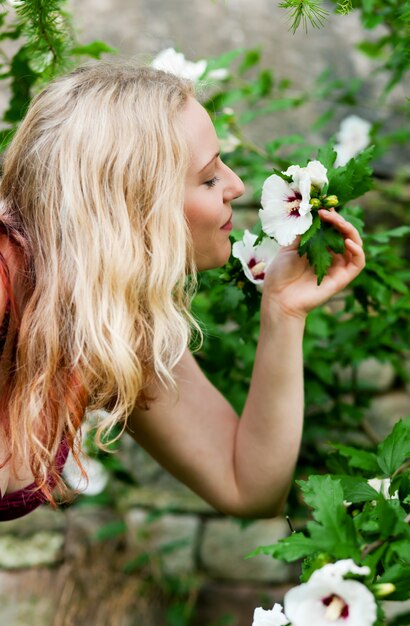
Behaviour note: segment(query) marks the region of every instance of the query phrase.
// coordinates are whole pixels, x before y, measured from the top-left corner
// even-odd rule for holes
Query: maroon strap
[[[34,483],[22,489],[15,492],[9,493],[2,497],[0,496],[0,521],[7,521],[21,517],[29,513],[42,504],[46,502],[44,495],[37,489],[35,483]],[[56,469],[61,474],[69,452],[69,447],[68,442],[64,439],[61,444],[57,453],[56,460]],[[50,477],[48,481],[48,486],[52,489],[55,485],[55,481]]]

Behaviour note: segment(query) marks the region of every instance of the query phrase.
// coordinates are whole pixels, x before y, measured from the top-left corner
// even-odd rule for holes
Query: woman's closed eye
[[[214,187],[216,184],[220,179],[219,177],[215,176],[213,178],[209,180],[204,182],[205,185],[210,188]]]

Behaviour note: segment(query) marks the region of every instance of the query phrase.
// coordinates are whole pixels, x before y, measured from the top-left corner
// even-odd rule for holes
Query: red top
[[[45,497],[40,490],[36,489],[36,483],[32,484],[15,492],[9,493],[3,496],[0,491],[0,521],[7,521],[21,517],[29,513],[39,506],[47,501]],[[10,350],[14,352],[16,341],[16,334],[10,323],[13,305],[13,298],[10,283],[10,277],[8,267],[4,257],[0,250],[0,289],[2,285],[6,290],[8,298],[5,307],[3,318],[0,322],[0,359],[1,359],[8,336],[10,332]],[[57,473],[61,474],[69,452],[69,445],[65,438],[60,445],[55,461]],[[52,490],[55,486],[56,481],[50,476],[48,480],[48,487]],[[9,233],[0,219],[0,233],[5,232],[9,237]]]
[[[15,492],[9,493],[2,497],[0,492],[0,521],[7,521],[21,517],[29,513],[42,504],[46,502],[44,495],[36,487],[35,483],[32,484],[22,489]],[[69,445],[65,439],[61,444],[56,457],[56,470],[61,473],[67,458],[69,451]],[[55,485],[55,481],[50,478],[47,485],[52,489]]]

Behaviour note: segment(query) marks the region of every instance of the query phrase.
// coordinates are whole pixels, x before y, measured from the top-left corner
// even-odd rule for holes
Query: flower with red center
[[[313,161],[303,168],[297,165],[290,166],[283,174],[292,177],[293,181],[289,183],[276,174],[269,177],[263,185],[261,203],[263,208],[259,212],[263,230],[268,235],[275,238],[280,245],[291,245],[296,237],[307,231],[312,223],[311,205],[310,198],[312,186],[319,192],[328,181],[325,167],[318,161]]]
[[[232,251],[232,255],[236,258],[240,260],[246,277],[252,282],[257,285],[263,285],[266,269],[277,253],[279,249],[278,244],[270,239],[266,238],[256,247],[254,245],[257,239],[257,235],[252,234],[246,229],[242,241],[238,241],[233,244]]]
[[[356,580],[346,580],[342,577],[349,573],[356,575],[365,576],[370,572],[369,567],[357,567],[351,559],[346,559],[333,564],[329,564],[314,572],[308,582],[291,589],[285,596],[284,602],[286,614],[293,626],[346,626],[373,626],[377,616],[377,608],[374,596],[365,585]]]

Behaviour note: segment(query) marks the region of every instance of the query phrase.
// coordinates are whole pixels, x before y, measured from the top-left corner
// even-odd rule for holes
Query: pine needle
[[[338,13],[344,15],[346,15],[351,12],[353,8],[352,4],[352,0],[340,0],[338,3],[338,7],[336,11]]]
[[[284,0],[279,5],[280,8],[289,9],[289,17],[292,22],[290,28],[294,34],[301,23],[306,33],[307,31],[308,22],[315,28],[319,28],[323,26],[325,20],[330,13],[323,7],[321,0]]]

